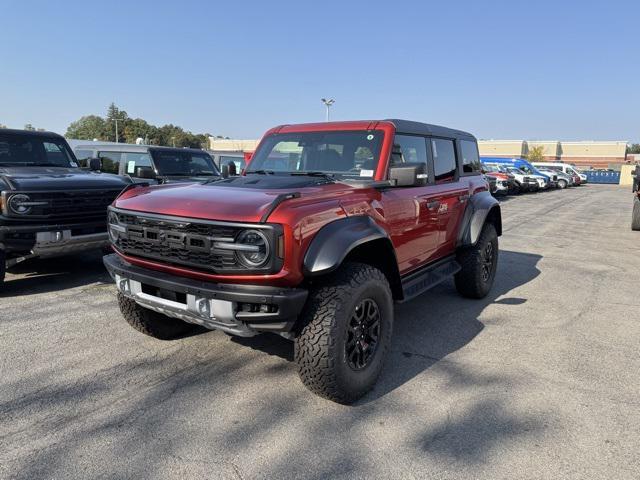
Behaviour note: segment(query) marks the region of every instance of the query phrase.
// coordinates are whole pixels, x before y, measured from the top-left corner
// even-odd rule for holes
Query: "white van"
[[[549,168],[553,170],[557,170],[561,171],[566,174],[573,175],[578,175],[581,180],[581,184],[587,183],[587,176],[574,166],[570,164],[559,162],[556,163],[552,162],[531,162],[536,167]]]

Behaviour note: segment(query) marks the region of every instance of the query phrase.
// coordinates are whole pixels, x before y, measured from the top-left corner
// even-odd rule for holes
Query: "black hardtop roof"
[[[24,130],[16,129],[8,129],[0,128],[0,134],[18,135],[29,136],[47,137],[51,138],[52,137],[64,139],[65,138],[61,135],[53,132],[45,131]]]
[[[402,133],[420,135],[429,135],[446,137],[451,138],[465,138],[475,140],[475,138],[471,133],[436,125],[413,121],[398,119],[385,119],[395,125],[397,133]]]
[[[207,153],[205,150],[192,148],[172,147],[165,146],[147,145],[128,144],[106,143],[87,141],[89,142],[83,144],[79,143],[74,146],[74,150],[89,149],[95,149],[108,151],[125,152],[146,152],[150,150],[159,151],[174,151],[198,153]]]

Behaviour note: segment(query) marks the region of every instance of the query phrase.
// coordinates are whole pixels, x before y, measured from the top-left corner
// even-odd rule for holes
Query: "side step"
[[[454,257],[448,257],[423,268],[418,271],[408,275],[402,279],[403,298],[403,302],[411,299],[417,296],[449,278],[461,270],[461,267]]]

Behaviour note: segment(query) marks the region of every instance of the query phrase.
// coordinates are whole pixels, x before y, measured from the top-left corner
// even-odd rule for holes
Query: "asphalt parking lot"
[[[23,264],[11,270],[0,303],[0,478],[388,478],[638,478],[640,474],[640,375],[639,337],[640,234],[630,231],[631,194],[626,188],[590,185],[578,188],[509,198],[502,202],[504,230],[497,282],[489,298],[479,302],[460,298],[449,281],[412,302],[397,306],[393,349],[376,389],[353,407],[340,406],[311,395],[298,380],[292,360],[292,344],[274,335],[237,340],[219,332],[209,332],[165,343],[139,334],[122,321],[115,300],[115,292],[97,254]]]

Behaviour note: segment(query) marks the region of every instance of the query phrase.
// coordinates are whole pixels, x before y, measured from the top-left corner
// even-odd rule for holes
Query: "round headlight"
[[[31,212],[32,208],[29,204],[31,200],[29,196],[25,194],[16,194],[11,197],[8,202],[9,207],[11,211],[17,214],[21,215],[25,215]]]
[[[262,266],[268,261],[270,252],[269,243],[265,235],[261,232],[257,230],[244,230],[237,236],[236,243],[247,247],[236,250],[237,259],[245,266],[249,268],[257,268]]]
[[[110,238],[113,243],[117,242],[119,234],[122,230],[121,226],[120,228],[118,216],[115,212],[109,212],[108,219],[108,229]]]

